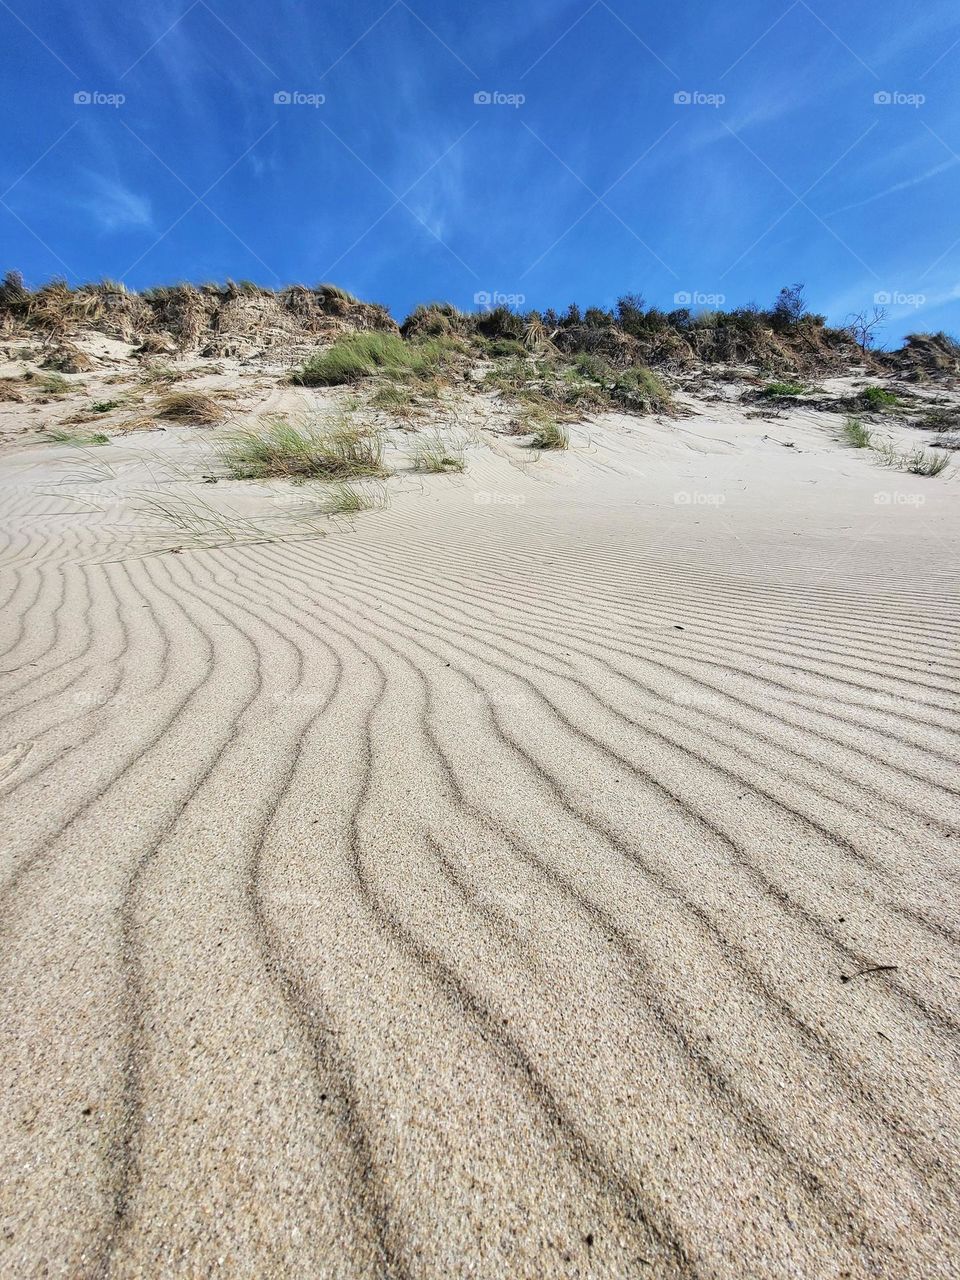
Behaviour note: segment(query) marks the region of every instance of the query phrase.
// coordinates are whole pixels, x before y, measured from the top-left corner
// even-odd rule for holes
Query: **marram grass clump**
[[[366,477],[384,477],[387,473],[383,458],[383,441],[380,434],[357,427],[346,420],[293,424],[282,418],[268,420],[262,430],[247,430],[234,434],[221,448],[221,458],[231,476],[237,479],[264,479],[278,477],[343,481]]]
[[[805,394],[805,387],[801,384],[793,382],[770,382],[759,393],[762,398],[767,399],[790,398]]]
[[[844,441],[853,448],[869,448],[872,444],[872,433],[863,423],[860,419],[853,417],[848,417],[843,428]]]
[[[226,412],[222,404],[212,396],[198,391],[192,392],[171,392],[161,397],[158,403],[157,413],[159,417],[182,421],[200,425],[221,423],[225,418]]]
[[[615,404],[635,413],[658,413],[667,411],[671,406],[671,396],[658,377],[647,367],[638,365],[626,369],[619,373],[610,389],[610,398]]]
[[[939,450],[929,450],[918,447],[905,456],[904,463],[905,470],[913,474],[932,477],[939,475],[948,467],[950,459],[948,454]]]
[[[899,403],[898,397],[893,393],[878,385],[871,385],[864,388],[857,397],[858,404],[866,410],[877,412],[896,407]]]
[[[461,348],[456,339],[440,336],[418,341],[406,341],[396,334],[376,332],[361,332],[347,335],[330,347],[309,358],[290,378],[295,384],[307,386],[350,384],[383,373],[404,377],[426,377],[436,374]]]
[[[570,445],[569,431],[563,424],[554,420],[543,420],[537,428],[531,440],[531,447],[542,450],[568,450]]]
[[[72,432],[61,429],[52,429],[47,433],[49,438],[52,442],[84,447],[105,445],[109,443],[109,436],[101,432],[90,433]]]

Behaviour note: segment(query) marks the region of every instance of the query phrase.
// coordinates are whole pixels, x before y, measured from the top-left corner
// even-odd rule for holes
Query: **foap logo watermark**
[[[908,93],[897,90],[891,91],[879,91],[873,94],[874,104],[880,106],[908,106],[916,109],[925,104],[926,96],[921,93]]]
[[[526,96],[521,93],[506,93],[498,90],[496,91],[479,91],[473,94],[473,101],[475,105],[509,106],[517,109],[526,103]]]
[[[318,93],[310,93],[297,90],[287,91],[276,91],[273,96],[274,105],[303,106],[318,108],[326,103],[326,94]]]
[[[497,506],[501,505],[516,506],[524,505],[526,500],[524,495],[516,493],[504,493],[492,491],[479,491],[474,496],[474,504],[488,506],[492,505]]]
[[[878,306],[907,306],[915,308],[923,307],[926,303],[926,295],[919,293],[912,293],[896,290],[891,291],[881,290],[874,294],[874,304]]]
[[[726,495],[718,492],[702,492],[694,490],[684,490],[674,492],[673,499],[675,505],[690,506],[720,506],[726,503]]]
[[[115,108],[121,107],[126,101],[126,95],[122,93],[109,93],[101,91],[76,91],[72,97],[75,105],[107,106]]]
[[[718,108],[726,103],[726,96],[721,93],[708,93],[700,91],[677,91],[673,96],[674,105],[691,106],[706,106]]]
[[[885,506],[909,506],[918,507],[924,505],[926,498],[924,494],[912,493],[901,491],[880,491],[874,494],[874,504]]]
[[[501,306],[514,307],[520,307],[525,304],[526,296],[522,293],[508,293],[496,290],[492,291],[481,291],[474,293],[474,305],[481,307],[497,307]]]
[[[726,295],[722,293],[714,293],[698,291],[679,291],[674,294],[674,304],[679,307],[690,306],[714,306],[719,307],[724,305],[726,301]]]

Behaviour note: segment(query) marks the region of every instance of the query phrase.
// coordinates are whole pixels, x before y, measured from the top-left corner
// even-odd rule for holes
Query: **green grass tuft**
[[[789,382],[770,382],[760,392],[761,397],[767,399],[774,399],[784,397],[796,397],[804,394],[806,389],[802,384]]]
[[[847,444],[855,448],[869,448],[872,444],[872,433],[858,418],[848,417],[843,428],[843,435]]]
[[[59,396],[64,395],[75,389],[78,390],[82,388],[82,384],[72,383],[60,373],[55,372],[33,375],[25,375],[36,389],[49,396]]]
[[[545,420],[539,424],[531,441],[531,447],[543,450],[569,450],[570,442],[569,432],[566,427],[557,421]]]
[[[943,451],[925,450],[921,446],[908,453],[899,453],[888,439],[874,446],[875,450],[882,465],[918,475],[934,477],[942,473],[950,463],[949,455]]]
[[[109,435],[102,433],[79,433],[70,432],[60,429],[55,429],[48,432],[49,439],[54,442],[78,446],[101,446],[109,443]]]
[[[295,384],[304,386],[339,385],[356,382],[380,373],[389,373],[399,376],[428,377],[438,373],[451,358],[461,350],[461,344],[454,339],[443,336],[431,337],[419,342],[408,342],[396,334],[373,332],[362,332],[348,335],[332,346],[312,356],[290,378]]]
[[[276,418],[262,431],[250,430],[237,433],[223,445],[221,457],[231,476],[238,479],[260,479],[279,477],[343,480],[365,477],[381,477],[387,474],[383,459],[383,441],[379,435],[353,426],[346,419],[333,423],[309,423],[294,425],[281,418]]]
[[[610,390],[610,397],[617,405],[639,414],[664,412],[671,407],[671,396],[655,373],[644,366],[633,366],[619,373]]]
[[[364,511],[373,509],[381,504],[369,493],[344,483],[336,483],[330,487],[327,502],[324,507],[325,513],[329,515],[341,515],[352,516]]]
[[[881,412],[886,409],[894,407],[899,403],[897,396],[893,393],[877,385],[865,387],[859,394],[857,400],[865,409],[877,412]]]
[[[413,466],[416,471],[434,474],[461,472],[465,470],[465,461],[462,447],[448,445],[438,433],[435,437],[416,440],[412,451]]]
[[[415,407],[415,396],[412,387],[405,383],[390,381],[379,387],[370,400],[371,407],[391,414],[396,417],[405,418],[409,417],[413,414]]]

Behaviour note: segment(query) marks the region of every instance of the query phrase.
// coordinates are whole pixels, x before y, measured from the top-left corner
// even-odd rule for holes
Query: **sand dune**
[[[960,802],[956,482],[884,472],[802,412],[772,426],[718,408],[668,425],[610,417],[575,432],[571,453],[535,462],[506,438],[476,435],[465,475],[402,482],[386,507],[316,536],[155,553],[128,501],[172,457],[199,446],[190,432],[128,438],[99,451],[109,479],[54,446],[21,446],[3,458],[0,796],[3,837],[3,1274],[14,1276],[436,1276],[943,1277],[957,1275],[960,1095],[957,1091]],[[276,511],[275,489],[219,485],[205,496]]]

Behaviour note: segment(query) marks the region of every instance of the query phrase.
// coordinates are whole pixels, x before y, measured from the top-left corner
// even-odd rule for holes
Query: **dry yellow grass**
[[[225,418],[227,413],[220,401],[209,394],[198,391],[169,392],[158,401],[157,416],[201,425],[221,423]]]

